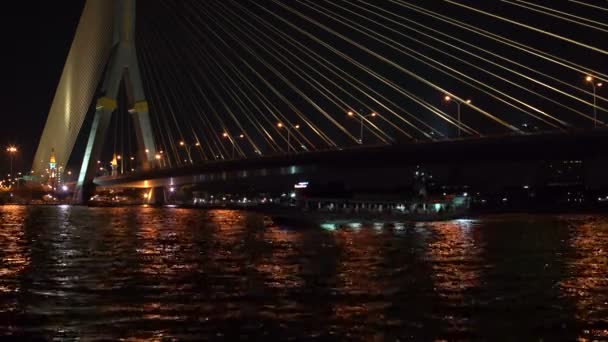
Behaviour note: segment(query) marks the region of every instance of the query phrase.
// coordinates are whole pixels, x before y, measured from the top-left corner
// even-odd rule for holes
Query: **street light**
[[[12,176],[13,172],[13,160],[14,156],[18,151],[17,147],[10,145],[12,146],[7,147],[6,151],[9,153],[10,161],[10,173]]]
[[[158,162],[159,169],[161,166],[161,161],[162,157],[161,154],[157,153],[155,156],[155,158]]]
[[[232,159],[235,159],[236,142],[233,138],[228,132],[225,132],[221,135],[226,139],[227,139],[231,142],[232,146]],[[237,137],[241,139],[245,138],[245,136],[244,134],[241,134]]]
[[[193,161],[191,155],[191,151],[192,145],[188,144],[183,141],[181,141],[180,140],[179,145],[185,148],[187,152],[188,159],[191,165],[192,163],[193,165]]]
[[[120,173],[121,175],[124,174],[124,162],[122,161],[122,157],[121,155],[117,155],[116,157],[117,161],[120,165]]]
[[[603,83],[601,82],[596,83],[595,79],[591,76],[586,76],[585,80],[589,83],[591,84],[593,91],[593,101],[594,121],[594,128],[598,127],[597,126],[597,104],[596,91],[596,87],[600,89],[603,85]]]
[[[461,119],[461,106],[463,103],[469,105],[473,102],[469,99],[462,101],[458,99],[454,98],[449,95],[445,95],[444,100],[449,103],[450,102],[455,102],[457,105],[457,112],[458,132],[458,137],[460,138],[462,134]]]
[[[364,121],[369,117],[376,117],[378,114],[375,112],[366,115],[362,115],[358,113],[353,111],[349,111],[347,114],[351,117],[359,116],[360,120],[360,134],[358,142],[361,146],[363,143]]]
[[[290,127],[283,124],[284,123],[279,122],[278,124],[277,122],[277,127],[282,129],[283,128],[287,130],[287,153],[289,153],[291,148],[290,142],[291,132],[292,129],[296,129],[296,130],[300,128],[300,125],[298,124],[290,126]],[[295,153],[295,148],[294,151]]]

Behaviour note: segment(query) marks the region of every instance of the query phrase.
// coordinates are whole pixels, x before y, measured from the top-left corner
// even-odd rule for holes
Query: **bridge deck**
[[[566,133],[548,133],[529,135],[513,135],[494,137],[474,138],[448,141],[415,143],[396,145],[368,146],[284,155],[273,155],[247,159],[210,162],[169,169],[155,169],[113,177],[99,177],[94,180],[96,185],[108,187],[137,187],[146,188],[160,186],[191,184],[230,179],[232,175],[238,178],[257,176],[291,175],[306,172],[313,172],[318,167],[346,169],[353,168],[366,168],[423,164],[454,164],[495,161],[555,160],[601,158],[608,155],[608,130],[595,130]]]

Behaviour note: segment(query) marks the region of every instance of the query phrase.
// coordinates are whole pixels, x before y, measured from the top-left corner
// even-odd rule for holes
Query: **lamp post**
[[[369,113],[371,114],[363,115],[354,111],[350,111],[346,113],[348,116],[353,117],[358,116],[360,119],[360,133],[358,142],[361,146],[363,143],[364,121],[369,117],[376,117],[378,114],[375,112]]]
[[[449,103],[450,102],[455,102],[457,105],[457,113],[458,133],[458,137],[460,138],[462,134],[461,119],[461,106],[463,103],[467,104],[467,105],[472,103],[473,102],[469,99],[462,101],[453,97],[449,95],[445,95],[444,100]]]
[[[300,127],[300,125],[298,124],[290,126],[288,126],[280,122],[277,125],[278,128],[282,129],[286,129],[287,133],[287,153],[289,153],[291,148],[290,138],[291,136],[291,130],[294,129],[298,130]],[[294,151],[295,153],[295,148]]]
[[[120,174],[123,175],[124,173],[124,163],[122,159],[122,156],[121,155],[117,155],[117,158],[116,156],[117,161],[120,165]]]
[[[155,156],[155,160],[156,159],[158,163],[158,167],[161,168],[161,161],[162,157],[161,154],[157,153]]]
[[[600,88],[604,85],[603,84],[602,82],[597,82],[597,84],[595,80],[592,76],[588,76],[584,79],[591,84],[593,91],[593,102],[594,122],[594,128],[597,128],[597,105],[596,88]]]
[[[233,136],[227,132],[223,132],[225,133],[222,133],[223,138],[227,139],[231,142],[232,146],[232,155],[231,159],[235,159],[236,142],[233,138]],[[245,138],[245,134],[241,134],[237,137],[240,139],[244,139]]]
[[[192,145],[188,144],[183,141],[180,141],[179,144],[180,146],[185,148],[187,153],[188,159],[191,165],[192,163],[193,165],[193,161],[191,155],[191,151]]]
[[[18,151],[17,147],[10,145],[12,146],[7,147],[6,151],[9,153],[10,165],[10,172],[12,178],[13,176],[13,160],[14,156]]]

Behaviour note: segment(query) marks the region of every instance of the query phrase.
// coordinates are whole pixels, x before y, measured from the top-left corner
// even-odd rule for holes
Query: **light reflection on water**
[[[32,339],[130,339],[134,340],[263,338],[288,339],[325,338],[355,340],[433,340],[437,339],[590,340],[608,337],[608,219],[597,216],[502,216],[431,223],[354,223],[318,226],[293,226],[280,224],[256,214],[227,210],[210,211],[144,208],[27,207],[0,206],[0,334]]]
[[[608,244],[608,221],[589,217],[583,217],[576,220],[570,220],[570,245],[573,250],[566,267],[567,275],[561,282],[561,287],[563,295],[575,303],[575,312],[577,320],[588,323],[583,335],[586,340],[591,340],[599,336],[608,339]]]

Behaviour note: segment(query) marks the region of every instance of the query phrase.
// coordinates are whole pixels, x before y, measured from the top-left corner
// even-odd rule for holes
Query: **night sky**
[[[17,144],[23,152],[15,159],[16,165],[28,168],[35,152],[68,52],[84,4],[84,0],[71,0],[69,1],[16,1],[2,11],[0,23],[3,33],[3,51],[0,55],[2,79],[0,97],[3,104],[1,113],[3,124],[0,125],[0,142],[5,150],[4,145]],[[2,154],[2,169],[6,170],[6,154]]]
[[[172,144],[181,139],[192,141],[199,139],[210,146],[210,151],[225,149],[218,132],[226,128],[235,134],[243,129],[249,133],[255,131],[252,122],[242,122],[240,127],[230,117],[231,111],[242,121],[244,104],[238,104],[231,95],[243,88],[251,98],[255,95],[241,79],[232,83],[231,65],[236,65],[262,93],[272,100],[274,96],[244,64],[249,63],[309,117],[314,124],[343,146],[354,143],[303,99],[293,92],[234,39],[240,39],[298,87],[349,131],[356,132],[357,126],[343,114],[350,106],[334,104],[280,64],[271,51],[254,44],[260,37],[252,39],[238,30],[247,24],[226,14],[226,9],[240,11],[231,1],[169,1],[149,0],[139,2],[138,44],[146,88],[152,107],[155,128],[168,127],[171,133],[156,134],[161,147],[171,152]],[[17,144],[23,150],[18,159],[21,167],[28,168],[44,125],[84,2],[72,1],[20,3],[11,11],[3,11],[2,28],[6,32],[2,60],[2,114],[4,124],[0,126],[0,144]],[[237,1],[241,7],[269,21],[278,29],[301,42],[400,106],[448,135],[454,135],[453,128],[341,59],[331,55],[327,50],[278,20],[262,8],[310,32],[338,50],[346,53],[403,88],[450,115],[456,110],[441,102],[442,94],[412,79],[286,10],[270,0],[258,1]],[[595,52],[508,24],[438,0],[409,2],[436,12],[579,63],[584,67],[604,71],[608,61],[605,54]],[[473,98],[475,104],[517,126],[527,122],[527,117],[474,89],[444,75],[311,10],[304,2],[283,1],[288,5],[404,67],[461,96]],[[587,89],[581,74],[563,69],[540,59],[533,59],[511,49],[387,2],[381,2],[384,10],[413,19],[440,31],[480,46],[572,85]],[[498,1],[463,0],[459,2],[587,43],[607,50],[606,33],[574,25],[538,14]],[[495,79],[400,37],[385,28],[373,27],[379,33],[485,83],[494,84]],[[554,104],[504,83],[500,89],[579,127],[590,127],[590,123]],[[570,4],[545,1],[538,3],[606,23],[607,14]],[[504,129],[482,117],[468,112],[466,119],[468,124],[484,134],[504,133]],[[274,99],[278,108],[290,122],[301,122],[291,108]],[[411,141],[388,124],[378,123],[397,142]],[[331,5],[336,3],[347,7],[358,2],[339,1],[317,2],[346,16],[352,15]],[[587,115],[591,108],[568,99],[554,98]],[[269,131],[277,120],[253,112],[252,118],[261,120]],[[316,148],[322,148],[325,143],[309,131],[302,131]],[[303,52],[293,50],[297,56],[312,63],[315,59]],[[533,91],[549,96],[540,86],[525,84]],[[367,107],[380,111],[369,102],[355,104],[351,107]],[[264,145],[263,139],[252,135],[252,141],[260,146]],[[244,154],[252,153],[253,149],[243,143]],[[501,70],[484,66],[502,76]],[[590,102],[589,95],[575,94]],[[425,40],[424,36],[413,33],[413,37]],[[381,142],[375,137],[369,137],[372,143]],[[389,28],[404,30],[387,22]],[[123,124],[119,116],[116,128]],[[222,44],[222,38],[230,48]]]

